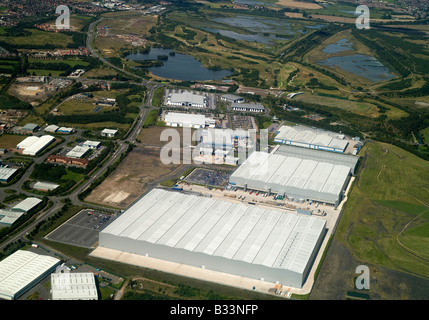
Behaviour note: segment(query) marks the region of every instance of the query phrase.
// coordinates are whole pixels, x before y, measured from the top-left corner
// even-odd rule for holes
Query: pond
[[[227,76],[231,75],[231,70],[211,70],[206,68],[196,59],[191,56],[185,54],[175,53],[174,55],[170,55],[171,49],[155,48],[151,48],[150,52],[146,54],[138,53],[134,54],[130,54],[125,57],[126,59],[138,61],[139,60],[157,60],[158,56],[167,56],[168,60],[162,60],[163,65],[158,67],[150,67],[149,69],[153,75],[164,78],[185,81],[197,81],[216,80],[220,80]]]
[[[303,34],[307,33],[309,29],[318,29],[326,26],[322,24],[305,24],[293,25],[286,20],[261,18],[253,16],[238,15],[234,17],[216,18],[210,20],[219,24],[216,28],[206,28],[207,31],[216,32],[234,39],[267,44],[273,44],[275,40],[287,40],[298,33]],[[220,25],[225,24],[229,26],[243,29],[249,31],[249,34],[234,32],[236,31],[226,30],[227,27]]]
[[[347,39],[345,38],[339,40],[335,43],[327,45],[323,50],[322,48],[322,52],[331,54],[345,51],[350,50],[352,50],[354,44]]]
[[[340,56],[336,56],[330,57],[324,60],[319,61],[319,64],[324,65],[331,67],[338,67],[345,71],[352,73],[358,76],[364,77],[372,82],[375,82],[392,79],[394,76],[387,67],[386,67],[380,62],[376,58],[369,56],[361,54],[353,54],[355,55]]]
[[[271,35],[267,36],[260,34],[243,34],[239,33],[229,30],[220,29],[212,28],[203,28],[206,30],[210,32],[217,33],[219,33],[224,36],[238,40],[242,40],[250,42],[255,42],[267,44],[273,44],[273,39],[277,39],[281,40],[281,38],[276,38],[275,36]]]

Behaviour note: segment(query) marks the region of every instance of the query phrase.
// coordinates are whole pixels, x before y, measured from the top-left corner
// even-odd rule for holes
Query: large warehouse
[[[167,126],[176,127],[204,128],[207,127],[214,128],[216,123],[217,122],[213,119],[206,116],[207,115],[199,114],[180,113],[176,112],[169,112],[164,115],[164,120]]]
[[[207,108],[207,96],[202,93],[196,93],[189,91],[176,90],[178,91],[170,91],[168,94],[166,104],[168,106],[186,107],[197,108]]]
[[[230,177],[230,184],[246,189],[256,190],[273,193],[285,196],[292,201],[302,201],[311,200],[336,206],[341,202],[350,177],[354,172],[358,161],[358,157],[290,146],[278,146],[269,154],[262,152],[253,152]]]
[[[277,131],[277,135],[273,142],[289,145],[334,152],[343,153],[346,149],[349,143],[342,134],[332,132],[298,125],[299,126],[283,126]]]
[[[29,251],[21,250],[17,251],[0,262],[0,299],[13,300],[18,298],[41,280],[49,275],[60,264],[60,260],[49,256],[35,254]]]
[[[259,280],[263,279],[268,282],[277,282],[283,285],[302,288],[325,234],[326,222],[319,218],[249,205],[159,189],[153,189],[134,204],[99,234],[99,246],[202,268]]]
[[[55,141],[55,137],[48,135],[44,135],[39,137],[35,136],[32,136],[28,137],[22,141],[17,145],[17,149],[19,150],[23,150],[21,154],[34,156],[37,155],[52,143]]]

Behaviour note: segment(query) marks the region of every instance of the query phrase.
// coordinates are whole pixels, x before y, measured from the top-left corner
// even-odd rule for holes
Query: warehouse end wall
[[[277,280],[280,284],[297,288],[302,288],[304,281],[304,274],[289,270],[272,268],[261,265],[252,264],[241,261],[224,258],[178,248],[174,248],[163,245],[150,243],[145,241],[132,239],[101,232],[99,236],[99,246],[146,256],[146,254],[150,257],[173,262],[202,268],[202,266],[207,269],[259,280],[263,279],[267,282],[271,282],[275,283]]]

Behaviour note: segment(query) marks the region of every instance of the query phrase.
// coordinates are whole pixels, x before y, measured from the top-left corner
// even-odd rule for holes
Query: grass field
[[[34,29],[28,29],[31,33],[31,35],[22,37],[10,37],[0,36],[0,41],[3,41],[15,46],[19,47],[21,45],[43,45],[50,44],[60,48],[64,48],[69,44],[73,43],[72,37],[63,33],[59,32],[51,32]]]
[[[58,111],[65,114],[65,115],[80,114],[93,113],[93,110],[98,106],[93,103],[94,99],[101,98],[116,98],[120,91],[112,90],[110,91],[96,91],[92,93],[95,98],[79,99],[72,99],[65,101],[59,106]],[[113,109],[116,107],[108,106],[100,106],[101,108],[97,113],[102,113]]]
[[[378,117],[378,110],[376,106],[370,103],[353,101],[345,99],[339,99],[331,97],[322,96],[316,95],[309,93],[305,93],[305,94],[294,97],[295,100],[311,103],[348,110],[348,111],[370,117]]]
[[[0,136],[0,148],[8,149],[11,148],[15,148],[18,143],[19,143],[27,137],[20,135],[14,135],[4,134]]]
[[[419,276],[429,279],[428,247],[423,244],[428,244],[429,200],[429,163],[401,149],[391,145],[373,142],[368,142],[360,153],[364,158],[360,175],[352,189],[336,234],[335,238],[348,247],[354,256],[362,261]]]
[[[69,57],[71,58],[61,59],[49,60],[41,59],[29,58],[28,61],[30,63],[36,62],[39,63],[65,63],[73,67],[77,65],[81,65],[86,66],[88,65],[88,62],[84,61],[77,57]]]
[[[420,131],[420,133],[424,142],[424,143],[429,144],[429,127],[426,128]]]
[[[164,89],[162,86],[161,88],[157,88],[154,93],[152,101],[152,105],[156,107],[160,107],[162,106],[162,102],[164,93]]]
[[[26,71],[28,71],[30,75],[41,76],[46,76],[59,77],[64,71],[51,70],[41,69],[29,69]]]

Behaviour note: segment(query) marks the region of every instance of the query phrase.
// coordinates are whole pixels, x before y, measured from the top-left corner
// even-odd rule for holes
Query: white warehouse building
[[[99,246],[182,264],[239,276],[301,288],[305,282],[326,231],[326,221],[316,217],[265,208],[160,189],[153,189],[134,204],[99,234]]]
[[[40,255],[24,250],[19,250],[17,251],[0,262],[0,299],[13,300],[18,298],[44,278],[54,271],[61,261],[50,256]]]
[[[351,176],[354,172],[358,161],[358,157],[290,146],[278,146],[271,153],[259,152],[253,152],[243,163],[240,167],[236,169],[230,177],[229,184],[245,189],[256,190],[286,196],[289,200],[301,202],[310,200],[338,206],[342,199]]]
[[[170,91],[168,94],[166,104],[168,106],[186,107],[195,108],[207,108],[207,96],[202,93],[196,93],[189,91],[185,91],[179,90],[177,91]]]
[[[22,141],[17,145],[17,149],[23,149],[22,154],[34,156],[37,155],[47,147],[55,141],[55,137],[54,137],[50,135],[43,135],[39,137],[35,136],[32,136],[28,137]]]
[[[91,272],[79,273],[75,273],[66,272],[62,273],[51,273],[51,290],[52,300],[98,300],[98,296],[96,283],[94,274]]]
[[[208,117],[202,114],[195,114],[183,113],[173,112],[169,112],[164,115],[164,120],[167,126],[176,127],[204,128],[207,127],[214,128],[216,123],[214,119]]]
[[[323,130],[304,126],[298,126],[283,126],[277,131],[277,135],[274,140],[274,142],[284,144],[308,148],[341,153],[345,152],[349,142],[343,134]]]

